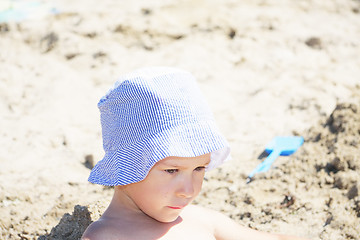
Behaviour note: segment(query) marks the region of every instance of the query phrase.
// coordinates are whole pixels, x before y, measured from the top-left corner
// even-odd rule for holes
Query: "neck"
[[[115,186],[114,194],[109,206],[105,212],[104,212],[103,216],[108,217],[113,217],[115,218],[120,216],[120,214],[123,215],[133,215],[133,217],[144,215],[148,216],[147,215],[143,213],[132,199],[130,198],[126,192],[126,186]]]

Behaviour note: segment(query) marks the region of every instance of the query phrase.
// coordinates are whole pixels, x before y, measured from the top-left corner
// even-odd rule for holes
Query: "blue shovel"
[[[278,137],[273,138],[271,142],[266,145],[265,151],[269,154],[267,158],[261,163],[249,174],[246,182],[248,183],[252,181],[253,176],[257,173],[264,172],[268,171],[271,167],[272,163],[275,161],[277,157],[282,156],[286,156],[290,155],[296,151],[303,143],[304,142],[304,138],[299,136],[295,136],[283,137],[278,136]]]

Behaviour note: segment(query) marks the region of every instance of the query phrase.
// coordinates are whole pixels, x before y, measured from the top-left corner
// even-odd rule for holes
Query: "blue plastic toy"
[[[261,163],[248,175],[247,182],[248,183],[252,180],[253,176],[257,173],[264,172],[268,171],[271,167],[271,166],[278,156],[286,156],[290,155],[296,151],[303,143],[304,142],[304,138],[299,136],[292,136],[282,137],[278,136],[278,137],[273,138],[271,142],[266,145],[265,151],[269,154],[267,158]]]

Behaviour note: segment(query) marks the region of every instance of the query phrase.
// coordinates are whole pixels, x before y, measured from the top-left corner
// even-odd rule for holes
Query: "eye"
[[[205,170],[205,166],[200,166],[194,169],[196,171],[200,171]]]
[[[164,170],[164,171],[170,174],[174,174],[174,173],[178,172],[178,169],[168,169]]]

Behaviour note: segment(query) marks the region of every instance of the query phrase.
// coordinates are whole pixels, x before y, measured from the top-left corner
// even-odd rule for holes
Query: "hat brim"
[[[160,132],[154,135],[145,137],[136,143],[113,152],[107,152],[102,160],[97,163],[91,172],[88,180],[93,183],[110,186],[121,185],[126,185],[144,180],[151,168],[159,161],[167,157],[173,156],[182,157],[196,157],[204,154],[211,153],[211,160],[207,170],[215,168],[230,158],[230,148],[225,138],[220,133],[214,121],[202,121],[184,125],[174,126]]]

